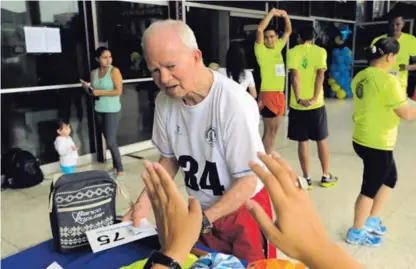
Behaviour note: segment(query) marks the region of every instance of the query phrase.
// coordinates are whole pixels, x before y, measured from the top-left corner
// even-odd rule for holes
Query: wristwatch
[[[300,104],[301,100],[302,99],[297,99],[297,103]]]
[[[169,257],[158,251],[153,251],[147,261],[143,269],[150,269],[152,266],[157,264],[162,265],[170,269],[181,269],[181,267],[179,263],[173,259]]]
[[[201,232],[202,234],[206,234],[210,232],[211,232],[211,231],[213,227],[213,226],[206,216],[204,212],[203,211],[202,228]]]

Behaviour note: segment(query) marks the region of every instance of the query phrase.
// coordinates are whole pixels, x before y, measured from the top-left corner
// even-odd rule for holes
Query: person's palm
[[[276,213],[277,219],[274,223],[270,220],[260,205],[253,201],[249,201],[245,204],[264,232],[267,238],[276,246],[289,256],[296,259],[303,260],[305,253],[309,253],[323,249],[323,245],[329,241],[320,218],[307,193],[294,184],[297,180],[297,176],[291,167],[282,159],[275,154],[272,157],[262,154],[258,156],[266,165],[269,171],[267,171],[259,165],[254,163],[250,164],[251,168],[262,181],[267,189],[273,204]]]

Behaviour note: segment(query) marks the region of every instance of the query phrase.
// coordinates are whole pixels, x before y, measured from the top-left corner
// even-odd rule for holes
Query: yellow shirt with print
[[[312,99],[314,95],[316,74],[318,69],[327,69],[327,63],[326,65],[327,55],[326,50],[314,44],[301,44],[303,45],[298,45],[289,50],[287,60],[288,70],[293,69],[298,71],[300,81],[299,98],[306,100]],[[322,107],[324,104],[323,88],[320,89],[320,92],[315,103],[309,107],[305,107],[297,103],[296,97],[295,97],[293,85],[291,86],[291,94],[290,107],[299,110],[310,110]]]
[[[352,81],[352,86],[354,98],[354,112],[353,116],[354,124],[353,141],[363,146],[380,150],[393,150],[396,143],[398,132],[398,127],[400,123],[400,119],[397,115],[394,110],[400,107],[407,105],[407,97],[404,93],[398,80],[395,76],[385,72],[379,68],[369,67],[357,74]]]
[[[398,41],[400,45],[400,49],[397,58],[396,62],[392,69],[391,73],[398,76],[399,80],[404,92],[407,92],[408,76],[408,71],[399,71],[399,65],[402,64],[408,65],[410,57],[416,56],[416,38],[412,35],[406,33],[402,33]],[[371,45],[374,45],[379,39],[387,37],[387,33],[383,35],[376,38],[372,41]]]
[[[275,44],[275,48],[271,49],[267,48],[264,44],[255,43],[254,49],[256,58],[259,66],[260,66],[261,80],[261,86],[260,91],[284,91],[285,79],[285,72],[284,61],[281,53],[286,44],[282,39],[278,39]]]

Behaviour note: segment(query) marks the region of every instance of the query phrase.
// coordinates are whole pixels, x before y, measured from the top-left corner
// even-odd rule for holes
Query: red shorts
[[[282,116],[284,115],[286,100],[284,92],[278,91],[260,91],[258,101],[260,110],[262,115],[268,118],[270,118],[278,116]],[[268,110],[266,111],[263,110]]]
[[[276,248],[271,243],[267,242],[261,231],[259,226],[245,206],[244,205],[236,211],[214,222],[212,231],[210,233],[201,235],[199,243],[219,252],[233,255],[240,259],[250,262],[261,260],[268,258],[276,258]],[[273,218],[271,203],[266,189],[264,187],[256,196],[251,198],[261,205],[270,218]]]

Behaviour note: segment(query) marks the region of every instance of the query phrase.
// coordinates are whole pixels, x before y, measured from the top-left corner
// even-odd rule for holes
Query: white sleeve
[[[71,142],[72,140],[73,139],[69,140],[56,139],[55,143],[55,148],[59,155],[61,156],[65,156],[71,154],[73,151],[72,147],[73,143]]]
[[[257,156],[257,152],[265,152],[264,147],[259,132],[259,127],[260,117],[256,102],[250,97],[251,99],[244,102],[237,102],[229,107],[230,115],[227,119],[224,133],[225,147],[225,156],[228,168],[234,178],[238,178],[254,174],[249,167],[249,161],[255,161],[261,163]]]
[[[246,70],[246,78],[248,81],[248,87],[255,87],[255,83],[253,75],[251,71],[250,70]]]
[[[168,112],[170,103],[168,98],[162,91],[156,96],[155,106],[155,110],[153,126],[152,135],[152,142],[159,151],[162,156],[170,158],[170,157],[174,157],[174,153],[172,149],[167,130],[167,125],[169,113]]]

